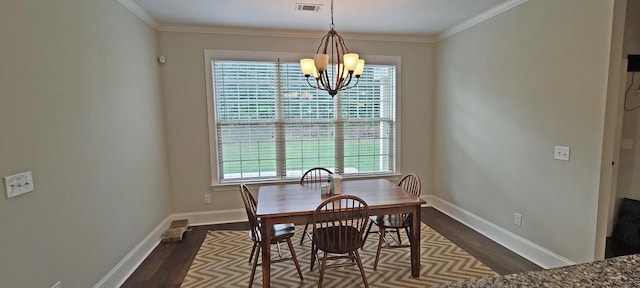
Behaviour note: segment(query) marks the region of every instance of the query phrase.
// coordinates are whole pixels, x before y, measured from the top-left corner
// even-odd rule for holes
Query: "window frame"
[[[211,182],[211,186],[227,185],[241,183],[273,183],[290,182],[294,180],[283,179],[267,180],[262,179],[256,180],[230,180],[221,182],[218,167],[218,143],[216,119],[217,119],[214,97],[214,87],[212,66],[213,60],[242,61],[274,61],[278,59],[282,62],[298,62],[300,59],[309,57],[309,53],[291,52],[273,52],[241,50],[226,50],[204,49],[204,55],[205,77],[205,85],[207,106],[209,150],[209,158]],[[394,171],[391,173],[376,172],[354,176],[344,175],[345,178],[365,177],[376,176],[391,176],[400,170],[401,148],[401,119],[400,115],[401,99],[401,56],[360,55],[368,64],[393,65],[396,67],[396,74],[395,85],[396,89],[395,110],[395,156]]]

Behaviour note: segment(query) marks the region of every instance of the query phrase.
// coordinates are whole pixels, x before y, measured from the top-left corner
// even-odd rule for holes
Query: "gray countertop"
[[[500,276],[477,281],[459,283],[441,286],[439,287],[456,288],[502,287],[640,287],[640,254],[624,256],[593,262],[562,267],[546,270],[534,271],[523,273]]]

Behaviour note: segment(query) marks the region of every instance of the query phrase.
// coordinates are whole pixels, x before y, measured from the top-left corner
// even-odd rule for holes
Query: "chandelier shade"
[[[313,88],[327,91],[333,97],[341,90],[352,88],[356,86],[364,70],[365,61],[359,58],[358,53],[350,53],[343,39],[335,30],[335,26],[333,22],[333,0],[331,2],[331,23],[329,32],[323,37],[315,55],[311,58],[300,59],[300,64],[302,72],[305,76],[308,84]],[[311,80],[312,75],[315,81]],[[353,77],[357,78],[352,82]]]

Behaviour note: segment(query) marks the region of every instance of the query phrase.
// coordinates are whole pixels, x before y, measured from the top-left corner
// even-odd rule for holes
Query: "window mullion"
[[[334,109],[335,120],[334,124],[335,154],[335,172],[339,174],[344,174],[344,125],[342,115],[342,94],[340,91],[334,98],[335,102]]]
[[[276,148],[276,170],[277,176],[281,179],[286,178],[286,144],[283,101],[282,74],[280,60],[278,59],[276,70],[276,92],[277,94],[275,98],[276,99],[275,112],[276,122],[275,126]]]

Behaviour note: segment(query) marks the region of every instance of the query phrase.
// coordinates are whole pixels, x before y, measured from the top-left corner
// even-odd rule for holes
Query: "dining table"
[[[322,194],[321,189],[322,183],[304,185],[297,183],[285,183],[287,184],[264,185],[258,189],[257,216],[260,220],[260,230],[262,238],[262,271],[263,287],[270,287],[271,239],[271,227],[275,224],[289,223],[300,224],[310,223],[314,212],[318,205],[331,196]],[[411,273],[413,277],[420,277],[420,239],[421,205],[426,203],[422,198],[409,193],[387,179],[370,179],[343,180],[339,193],[356,196],[364,200],[369,208],[369,215],[410,214],[411,226],[409,230]]]

